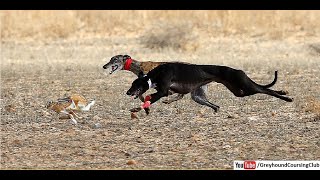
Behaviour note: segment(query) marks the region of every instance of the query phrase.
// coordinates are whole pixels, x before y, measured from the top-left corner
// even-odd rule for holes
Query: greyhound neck
[[[140,62],[136,61],[137,60],[132,60],[132,61],[129,71],[130,71],[137,75],[138,76],[140,72],[143,72],[140,65]]]

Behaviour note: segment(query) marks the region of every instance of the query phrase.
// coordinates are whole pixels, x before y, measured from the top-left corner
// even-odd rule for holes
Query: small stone
[[[42,111],[42,115],[46,117],[50,117],[52,115],[50,113],[46,111]]]
[[[228,149],[232,147],[230,145],[226,145],[222,147],[225,149]]]
[[[144,153],[150,153],[154,152],[154,149],[150,149],[152,148],[144,150]]]
[[[17,140],[13,140],[12,144],[15,146],[21,146],[22,144],[22,142],[20,140],[16,139]]]
[[[134,160],[129,160],[127,163],[127,165],[134,165],[138,163]]]
[[[202,116],[206,114],[206,110],[204,109],[202,109],[198,111],[198,114]]]
[[[71,129],[67,129],[65,132],[68,134],[76,134],[75,130],[70,128]]]
[[[69,122],[73,125],[77,125],[77,121],[74,119],[70,119],[70,121]]]
[[[103,136],[107,136],[107,132],[102,131],[99,133]]]
[[[232,115],[228,115],[227,118],[232,118],[233,120],[234,116]]]
[[[137,113],[132,112],[131,115],[131,119],[138,119],[137,115],[135,114]]]
[[[249,117],[247,118],[251,121],[256,121],[258,119],[254,117]]]
[[[195,120],[204,122],[205,120],[206,122],[206,118],[198,117],[194,118]]]
[[[4,107],[6,111],[10,112],[11,113],[16,111],[16,110],[15,106],[10,104],[11,105],[8,105]]]
[[[113,118],[111,115],[107,115],[106,114],[105,119],[110,120],[114,119]]]
[[[96,115],[93,117],[94,122],[95,121],[98,121],[102,119],[102,118]]]
[[[235,114],[229,114],[228,113],[227,118],[234,119],[240,118],[239,117],[239,115]]]
[[[59,119],[70,119],[70,116],[68,115],[63,115],[59,116]]]
[[[95,123],[92,127],[92,128],[97,129],[101,128],[103,126],[99,123]]]

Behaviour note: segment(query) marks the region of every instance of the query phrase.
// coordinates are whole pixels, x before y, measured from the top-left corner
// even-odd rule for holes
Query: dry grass
[[[320,56],[320,44],[318,43],[313,43],[315,44],[310,44],[309,47],[311,51],[311,55],[312,54],[316,56]]]
[[[307,100],[306,104],[305,109],[306,112],[310,112],[315,114],[315,121],[320,120],[320,100],[316,99],[318,98],[313,97],[309,97]]]
[[[2,23],[1,30],[1,37],[4,39],[13,39],[17,40],[25,38],[43,39],[54,38],[65,38],[76,32],[80,26],[80,23],[76,17],[73,11],[2,11],[1,22]]]
[[[320,11],[221,11],[192,11],[188,10],[178,11],[103,11],[44,11],[1,11],[1,38],[15,40],[23,38],[32,38],[43,39],[54,38],[79,37],[85,37],[94,35],[99,36],[117,35],[126,36],[138,36],[143,35],[148,28],[154,29],[156,25],[164,21],[169,27],[181,29],[187,24],[191,27],[201,32],[201,36],[208,37],[235,34],[246,34],[250,36],[254,36],[267,35],[274,38],[281,38],[290,36],[301,31],[306,35],[316,35],[320,30],[320,26],[317,20],[320,19]]]
[[[200,43],[198,38],[194,32],[192,26],[189,24],[180,24],[182,23],[169,24],[164,22],[161,22],[154,24],[144,32],[144,34],[140,37],[140,41],[143,46],[152,49],[160,49],[167,48],[175,50],[179,50],[194,51],[199,47],[199,43]]]
[[[309,112],[311,112],[316,113],[320,115],[320,101],[314,98],[310,98],[307,103],[306,107],[306,111]]]

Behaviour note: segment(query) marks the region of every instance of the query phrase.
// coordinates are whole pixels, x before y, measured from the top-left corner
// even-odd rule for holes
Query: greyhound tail
[[[274,86],[277,81],[278,75],[278,71],[275,71],[275,77],[273,81],[269,84],[265,85],[259,85],[264,88],[269,88],[273,86],[273,84]]]

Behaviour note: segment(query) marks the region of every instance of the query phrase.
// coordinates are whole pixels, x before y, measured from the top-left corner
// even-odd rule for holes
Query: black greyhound
[[[282,95],[286,95],[286,91],[278,91],[267,89],[271,87],[277,82],[277,71],[275,71],[275,78],[269,85],[260,85],[251,80],[243,71],[224,66],[210,65],[201,65],[178,63],[166,63],[158,66],[145,75],[141,73],[138,78],[132,84],[131,88],[127,91],[127,95],[129,95],[137,97],[146,92],[150,88],[155,88],[157,92],[146,97],[145,102],[141,107],[132,109],[131,112],[137,112],[144,108],[148,108],[151,104],[157,101],[161,98],[169,95],[173,93],[186,94],[191,92],[200,87],[213,81],[224,84],[235,96],[240,97],[248,96],[261,93],[273,96],[289,102],[293,102],[293,99]],[[206,100],[206,101],[201,100],[200,104],[210,107],[216,112],[220,107]]]

